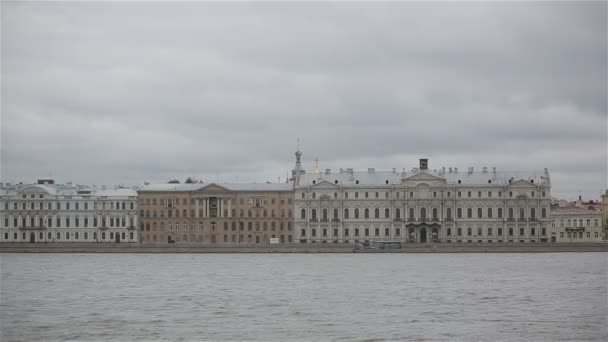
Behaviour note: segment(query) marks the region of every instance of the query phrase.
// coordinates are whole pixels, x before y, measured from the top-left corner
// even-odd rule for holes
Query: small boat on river
[[[355,246],[353,250],[354,253],[398,253],[401,251],[402,245],[400,241],[374,241],[370,243],[366,241],[362,243]]]

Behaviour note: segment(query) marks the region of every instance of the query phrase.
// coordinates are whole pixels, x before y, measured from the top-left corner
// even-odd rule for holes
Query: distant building
[[[194,184],[146,184],[139,190],[140,228],[143,243],[166,244],[269,244],[271,239],[278,239],[282,243],[293,242],[293,190],[290,184],[204,184],[196,183]]]
[[[592,209],[582,208],[578,206],[566,206],[568,207],[554,206],[551,211],[552,222],[551,233],[551,242],[568,242],[572,243],[579,242],[600,242],[603,238],[603,229],[602,225],[603,215],[602,211]]]
[[[370,240],[397,240],[409,243],[449,242],[516,242],[529,243],[548,242],[550,237],[550,178],[547,169],[541,172],[502,172],[484,167],[480,172],[471,168],[463,172],[455,168],[431,170],[427,159],[420,159],[419,167],[408,171],[377,171],[372,168],[362,172],[341,168],[337,173],[327,169],[323,172],[317,166],[314,172],[307,173],[302,169],[300,161],[302,153],[298,150],[291,180],[295,190],[295,232],[297,241],[303,243],[354,243]]]
[[[22,184],[16,185],[5,184],[0,189],[0,242],[21,242],[42,243],[65,242],[103,242],[112,243],[127,242],[138,243],[136,191],[131,189],[81,186],[74,186],[70,183],[66,184],[57,184],[52,180],[41,180],[34,184],[26,185]]]
[[[608,240],[608,191],[607,189],[604,195],[602,195],[603,209],[603,228],[604,240]]]

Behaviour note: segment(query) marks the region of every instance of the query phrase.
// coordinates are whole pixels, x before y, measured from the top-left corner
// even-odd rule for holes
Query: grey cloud
[[[606,2],[426,3],[225,3],[2,3],[2,100],[1,175],[2,181],[30,181],[51,171],[58,180],[92,183],[138,183],[193,175],[205,179],[260,181],[283,179],[292,166],[296,139],[301,136],[308,170],[317,155],[324,167],[412,168],[420,156],[430,157],[434,166],[496,165],[502,169],[550,169],[554,174],[554,193],[564,196],[586,195],[595,197],[606,184],[607,65]]]

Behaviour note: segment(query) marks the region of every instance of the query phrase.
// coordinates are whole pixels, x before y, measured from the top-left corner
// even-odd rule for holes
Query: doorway
[[[427,241],[427,232],[426,228],[421,228],[420,231],[420,242],[422,243],[426,243]]]
[[[120,243],[120,235],[121,234],[117,233],[115,235],[115,243]]]

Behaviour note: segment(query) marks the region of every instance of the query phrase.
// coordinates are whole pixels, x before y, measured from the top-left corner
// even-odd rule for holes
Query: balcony
[[[397,217],[399,218],[394,218],[394,221],[397,222],[402,222],[403,220],[403,218],[401,218]]]
[[[131,226],[127,227],[127,230],[136,230],[136,227],[134,226]]]
[[[329,219],[325,218],[321,218],[320,221],[321,222],[329,222]]]
[[[99,230],[103,230],[104,231],[108,229],[108,227],[106,226],[102,226],[98,227]]]
[[[511,217],[512,218],[507,218],[507,221],[512,222],[516,221],[515,220],[515,219]]]
[[[311,222],[318,222],[318,219],[316,218],[312,218],[308,221]]]
[[[449,217],[445,219],[445,221],[450,222],[454,221],[453,220],[453,218],[451,217]]]
[[[340,222],[340,219],[338,218],[334,218],[333,217],[332,222]]]
[[[19,227],[19,230],[27,230],[25,231],[34,230],[44,230],[47,228],[44,226],[34,226],[32,227]]]
[[[415,222],[415,218],[411,217],[407,219],[409,220],[407,221],[411,222]]]

